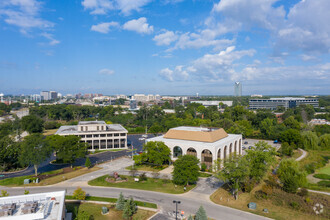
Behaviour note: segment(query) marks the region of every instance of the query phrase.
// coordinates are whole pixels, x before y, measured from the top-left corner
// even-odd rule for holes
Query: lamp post
[[[179,203],[180,205],[181,201],[172,200],[174,201],[172,202],[176,204],[176,209],[175,213],[176,219],[177,220],[177,207]]]

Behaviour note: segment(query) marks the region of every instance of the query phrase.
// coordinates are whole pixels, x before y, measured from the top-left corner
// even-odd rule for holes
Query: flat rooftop
[[[77,124],[80,125],[93,125],[98,124],[102,125],[106,124],[105,121],[81,121]]]
[[[226,138],[228,135],[224,130],[223,128],[211,128],[199,127],[185,126],[181,126],[179,127],[173,128],[168,131],[164,136],[165,139],[171,139],[186,140],[190,141],[207,142],[212,143],[224,138]]]
[[[61,220],[62,218],[63,211],[65,199],[65,191],[56,191],[58,192],[53,192],[33,194],[14,196],[4,197],[0,198],[0,220],[4,219],[9,220],[29,220],[36,219],[57,220]]]
[[[78,125],[66,126],[61,126],[57,131],[55,134],[71,134],[88,133],[93,133],[110,132],[117,132],[115,131],[122,132],[127,132],[127,131],[122,125],[118,124],[106,124],[106,130],[94,131],[78,131]]]

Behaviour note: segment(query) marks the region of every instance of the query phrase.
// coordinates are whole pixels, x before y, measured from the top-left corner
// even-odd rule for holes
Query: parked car
[[[138,139],[141,141],[146,139],[142,137]]]
[[[147,138],[148,136],[149,135],[146,134],[142,135],[142,137]]]
[[[254,146],[249,146],[248,149],[252,149],[253,147]]]
[[[245,140],[244,144],[248,144],[247,140],[246,142]]]
[[[244,146],[241,148],[244,150],[247,148]]]
[[[277,144],[278,142],[278,140],[274,140],[274,142],[272,143]]]

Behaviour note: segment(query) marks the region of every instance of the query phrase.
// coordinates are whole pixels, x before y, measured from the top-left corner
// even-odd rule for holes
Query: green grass
[[[211,177],[212,175],[212,174],[201,172],[199,172],[199,177]]]
[[[114,219],[119,220],[123,219],[122,214],[123,216],[123,211],[119,211],[115,209],[113,205],[103,205],[99,204],[83,203],[66,203],[66,209],[73,214],[73,219],[92,219],[103,220]],[[149,219],[155,212],[150,211],[146,210],[138,209],[136,214],[133,215],[133,220],[142,220]],[[109,213],[105,215],[101,215],[101,210],[103,206],[104,206],[108,207],[109,211]]]
[[[86,196],[85,200],[88,201],[100,201],[104,202],[115,203],[117,202],[117,198],[112,198],[100,197],[90,196]],[[140,201],[135,201],[136,205],[143,207],[152,208],[157,209],[157,205],[153,203],[144,202]],[[73,199],[73,197],[69,195],[66,195],[65,198],[71,200]]]
[[[145,181],[137,182],[135,182],[133,177],[129,176],[120,176],[123,178],[127,178],[128,181],[126,182],[115,183],[111,183],[104,180],[110,175],[105,175],[92,180],[88,182],[89,185],[96,186],[114,187],[123,188],[127,188],[144,190],[160,192],[174,194],[180,194],[185,192],[184,190],[184,186],[175,185],[169,180],[157,179],[149,178]],[[186,192],[192,189],[196,185],[191,185],[186,188]]]
[[[330,175],[326,174],[321,173],[317,174],[315,174],[312,176],[319,179],[330,180]]]
[[[134,165],[134,168],[140,171],[145,171],[158,172],[168,167],[169,166],[157,166],[141,165]],[[133,166],[129,166],[124,169],[131,170],[132,170]]]
[[[328,163],[325,167],[321,168],[316,172],[322,174],[330,175],[330,164]]]
[[[5,186],[18,186],[23,185],[24,181],[24,179],[31,179],[32,177],[32,175],[28,176],[24,176],[18,177],[8,178],[1,180],[0,181],[0,185]]]
[[[127,150],[128,149],[110,149],[106,150],[101,150],[89,151],[89,154],[92,154],[90,155],[94,154],[106,152],[108,151],[115,152]]]

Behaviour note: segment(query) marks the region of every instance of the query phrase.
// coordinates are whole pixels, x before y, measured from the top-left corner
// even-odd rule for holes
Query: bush
[[[203,172],[207,169],[207,165],[204,163],[202,163],[201,166],[201,171],[203,171]]]
[[[315,172],[315,165],[313,163],[305,165],[304,169],[305,169],[308,174],[311,174]]]
[[[85,200],[86,196],[86,192],[84,191],[79,187],[73,192],[73,199],[80,200]]]
[[[86,157],[85,166],[88,168],[92,167],[92,164],[89,157]]]
[[[299,203],[293,201],[293,202],[290,203],[290,205],[293,209],[298,210],[300,206]]]
[[[49,121],[44,123],[44,128],[47,129],[55,129],[60,127],[61,125],[62,124],[55,122],[57,121]]]
[[[125,201],[124,197],[122,193],[123,192],[121,192],[118,199],[116,203],[116,209],[119,210],[123,210],[124,209]]]
[[[146,173],[142,173],[141,175],[140,173],[139,180],[142,181],[147,181],[147,178]]]
[[[330,181],[321,181],[316,184],[319,186],[326,187],[330,187]]]
[[[261,190],[259,190],[255,192],[255,198],[260,200],[263,199],[267,199],[268,198],[266,193],[265,193]]]
[[[253,180],[248,180],[250,181],[246,181],[243,186],[242,189],[244,192],[249,192],[247,193],[251,192],[255,185],[255,181]]]
[[[305,199],[306,203],[311,204],[313,201],[312,202],[311,198],[307,197]]]
[[[319,179],[321,179],[330,180],[330,175],[326,174],[316,174],[312,176]]]
[[[301,188],[298,194],[299,195],[303,197],[304,197],[308,196],[308,192],[309,193],[307,189],[303,188]]]
[[[269,185],[263,185],[261,191],[262,189],[262,193],[263,192],[268,196],[270,196],[273,192],[273,190],[271,186]]]

